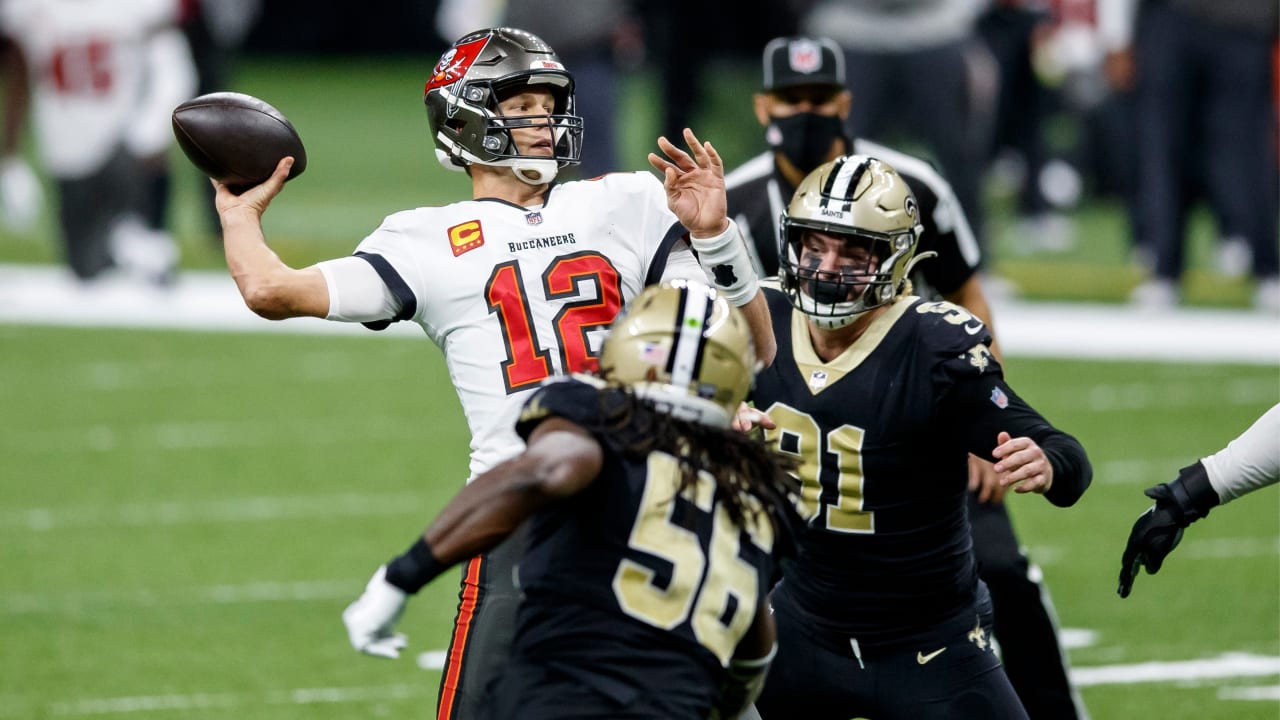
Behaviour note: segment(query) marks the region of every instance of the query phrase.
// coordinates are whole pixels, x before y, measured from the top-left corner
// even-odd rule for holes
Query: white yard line
[[[1225,653],[1214,658],[1168,662],[1162,661],[1089,667],[1076,667],[1071,670],[1072,681],[1078,686],[1087,687],[1100,685],[1160,682],[1183,682],[1230,678],[1257,677],[1280,675],[1280,657],[1264,656],[1245,653]]]
[[[141,589],[131,590],[54,593],[19,593],[0,595],[0,615],[20,615],[77,612],[86,608],[119,607],[139,608],[278,602],[326,601],[354,598],[362,588],[359,579],[338,580],[286,582],[262,582],[157,590]]]
[[[112,505],[87,505],[0,511],[0,531],[49,531],[57,529],[203,524],[273,521],[278,520],[422,514],[425,496],[412,493],[379,494],[363,493],[273,497],[248,497],[225,499],[135,503]]]
[[[1177,551],[1178,558],[1190,560],[1226,560],[1248,558],[1280,556],[1280,536],[1262,537],[1222,538],[1182,543]],[[1047,567],[1057,565],[1077,551],[1065,546],[1032,544],[1027,550],[1029,556],[1033,558],[1037,565]],[[1115,558],[1118,567],[1121,549],[1117,548]]]
[[[229,693],[181,695],[177,694],[72,700],[54,702],[48,706],[49,714],[57,716],[88,716],[126,714],[155,711],[243,708],[259,707],[265,705],[307,705],[364,702],[376,702],[380,700],[401,700],[437,694],[435,688],[425,683],[419,685],[402,684],[370,687],[337,687],[301,688],[271,692],[257,695]]]
[[[356,703],[411,699],[436,694],[432,683],[401,684],[382,686],[300,688],[259,693],[203,693],[60,700],[46,705],[49,715],[74,717],[129,714],[162,711],[261,707],[265,705],[304,705]],[[1080,687],[1149,683],[1179,683],[1262,677],[1280,675],[1280,658],[1241,653],[1226,653],[1214,658],[1173,662],[1152,662],[1077,668],[1072,669],[1072,680]],[[1223,700],[1271,702],[1280,697],[1280,686],[1222,688],[1217,695]],[[420,667],[429,670],[438,670],[443,666],[444,650],[420,653],[417,660]],[[0,717],[12,717],[0,709]]]
[[[1218,693],[1219,699],[1226,700],[1269,701],[1280,701],[1280,684],[1271,686],[1247,687],[1225,687],[1220,689]]]
[[[1251,311],[1192,308],[1143,313],[1125,305],[1029,303],[1013,300],[995,300],[993,312],[1002,347],[1011,356],[1280,365],[1280,317]],[[269,323],[247,311],[231,279],[225,272],[185,271],[172,289],[163,291],[117,280],[105,281],[93,287],[80,286],[63,267],[0,264],[0,323],[48,325],[308,333],[347,333],[393,337],[423,337],[420,329],[407,323],[396,323],[385,333],[370,333],[358,325],[308,319]]]

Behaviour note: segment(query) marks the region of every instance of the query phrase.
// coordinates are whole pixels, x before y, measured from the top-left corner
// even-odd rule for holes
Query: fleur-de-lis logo
[[[988,644],[984,630],[979,623],[974,629],[968,632],[967,637],[969,641],[974,643],[980,650],[985,650]]]

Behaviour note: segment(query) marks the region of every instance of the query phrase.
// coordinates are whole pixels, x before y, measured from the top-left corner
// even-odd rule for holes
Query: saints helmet
[[[696,281],[673,280],[645,288],[615,319],[604,342],[600,359],[601,374],[607,381],[631,387],[637,395],[654,403],[658,409],[675,417],[719,427],[726,427],[749,391],[757,366],[754,344],[745,316],[709,286]]]
[[[921,230],[917,202],[903,178],[888,163],[863,155],[846,155],[818,167],[802,181],[782,218],[779,236],[779,271],[781,283],[793,306],[810,316],[820,327],[837,328],[851,324],[860,314],[893,301],[905,288]],[[832,235],[868,249],[875,266],[867,271],[827,271],[801,261],[804,239],[812,231]]]
[[[519,179],[534,185],[552,181],[559,167],[579,162],[583,121],[574,112],[574,81],[550,46],[538,37],[523,30],[499,27],[477,31],[460,38],[442,55],[425,87],[425,103],[438,161],[448,169],[463,170],[472,163],[511,167]],[[497,107],[503,95],[517,88],[531,85],[542,86],[553,94],[555,107],[552,115],[501,116]],[[529,127],[551,127],[555,143],[553,158],[520,154],[509,130]]]

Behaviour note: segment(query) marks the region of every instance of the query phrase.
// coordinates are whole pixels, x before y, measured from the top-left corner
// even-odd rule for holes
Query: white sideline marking
[[[1198,559],[1226,559],[1250,557],[1264,557],[1272,555],[1280,555],[1280,536],[1269,538],[1234,538],[1211,539],[1180,546],[1179,552],[1186,557]]]
[[[1261,364],[1280,364],[1280,329],[1273,315],[1251,311],[1185,308],[1159,312],[1139,312],[1125,305],[1035,303],[993,299],[993,312],[1002,347],[1009,356]],[[254,316],[244,305],[231,278],[225,272],[185,271],[171,290],[161,290],[111,279],[90,287],[81,286],[62,267],[0,264],[0,323],[266,332],[371,334],[357,324],[308,319],[273,322]],[[421,329],[409,323],[395,323],[387,331],[373,335],[422,338]]]
[[[1216,378],[1212,380],[1198,382],[1196,387],[1156,381],[1115,384],[1096,384],[1088,387],[1087,406],[1092,412],[1130,412],[1134,410],[1203,408],[1229,406],[1253,405],[1259,403],[1259,398],[1276,397],[1279,388],[1275,378]]]
[[[180,591],[164,590],[99,591],[58,594],[20,593],[0,596],[0,614],[13,615],[72,612],[88,607],[118,606],[139,607],[163,607],[192,604],[232,604],[245,603],[319,601],[341,599],[354,599],[359,593],[362,584],[356,580],[339,580],[286,582],[261,582],[231,585],[219,585],[185,589]]]
[[[1219,699],[1226,700],[1268,701],[1280,701],[1280,685],[1273,686],[1247,687],[1233,687],[1221,688],[1218,693]]]
[[[0,531],[48,531],[64,528],[124,527],[272,521],[284,519],[301,519],[419,514],[425,511],[424,496],[409,493],[387,494],[350,493],[315,496],[251,497],[215,500],[155,502],[100,506],[94,505],[0,511]]]
[[[262,705],[311,705],[407,699],[435,693],[434,689],[424,682],[420,685],[400,684],[376,687],[347,687],[301,688],[256,695],[224,693],[214,694],[167,695],[80,699],[54,702],[49,707],[50,714],[62,716],[81,716],[134,713],[163,710],[220,709]],[[1155,662],[1073,669],[1072,678],[1075,684],[1082,687],[1112,684],[1194,681],[1231,678],[1256,677],[1280,674],[1280,658],[1239,653],[1228,653],[1215,658],[1176,662]],[[1219,699],[1247,701],[1269,701],[1280,697],[1280,687],[1233,688],[1219,689]],[[436,670],[442,669],[445,650],[420,653],[416,661],[423,669]]]
[[[1280,675],[1280,657],[1264,656],[1245,653],[1225,653],[1215,658],[1169,662],[1149,662],[1133,664],[1073,668],[1070,675],[1074,684],[1083,687],[1111,684],[1129,684],[1155,682],[1193,681],[1228,678]]]
[[[258,696],[231,693],[213,694],[168,695],[89,699],[55,702],[48,707],[52,715],[75,716],[118,714],[163,710],[222,709],[244,706],[275,705],[311,705],[407,699],[435,693],[435,689],[427,686],[398,684],[378,687],[348,687],[302,688],[271,692]]]
[[[118,327],[125,328],[320,334],[342,333],[381,336],[422,336],[422,330],[413,324],[397,323],[384,332],[372,333],[356,323],[331,322],[314,318],[299,318],[284,322],[269,321],[256,316],[245,306],[231,277],[225,272],[184,271],[171,289],[161,289],[120,278],[108,278],[90,285],[79,284],[63,267],[0,264],[0,323],[85,327]]]
[[[1059,632],[1059,638],[1063,648],[1068,650],[1084,648],[1093,646],[1097,644],[1098,634],[1095,630],[1080,628],[1061,628]]]
[[[1205,559],[1224,560],[1280,555],[1280,536],[1265,537],[1222,538],[1181,544],[1176,552],[1178,557],[1201,560]],[[1045,566],[1057,565],[1072,552],[1065,546],[1044,544],[1029,546],[1028,553],[1038,565]],[[1115,559],[1119,562],[1119,549],[1117,549]]]

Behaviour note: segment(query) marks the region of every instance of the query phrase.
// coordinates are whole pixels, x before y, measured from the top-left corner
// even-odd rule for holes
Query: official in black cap
[[[844,57],[838,46],[830,40],[818,38],[788,37],[772,39],[763,52],[763,90],[754,96],[754,108],[757,119],[767,127],[766,141],[778,153],[778,165],[793,188],[809,171],[845,152],[848,144],[844,127],[851,105],[851,95],[845,86]]]

